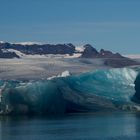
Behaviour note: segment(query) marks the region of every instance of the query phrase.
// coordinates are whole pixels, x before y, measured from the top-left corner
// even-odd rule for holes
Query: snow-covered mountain
[[[125,57],[118,53],[113,53],[110,51],[109,51],[102,49],[99,51],[95,50],[97,49],[95,48],[89,44],[87,44],[83,46],[78,47],[70,43],[66,44],[45,44],[34,42],[29,42],[15,43],[11,43],[0,41],[0,58],[44,58],[48,57],[51,58],[76,58],[93,59],[95,58],[104,59],[105,66],[106,65],[107,65],[115,67],[120,67],[139,64],[139,63],[129,58]]]

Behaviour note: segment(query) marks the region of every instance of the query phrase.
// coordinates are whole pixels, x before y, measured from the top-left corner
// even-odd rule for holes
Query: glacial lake
[[[22,116],[15,117],[1,116],[0,119],[0,140],[136,140],[140,139],[140,114],[130,113],[95,113],[97,114],[91,113],[93,114],[71,114],[63,116],[55,117],[26,117],[28,116],[20,117]]]

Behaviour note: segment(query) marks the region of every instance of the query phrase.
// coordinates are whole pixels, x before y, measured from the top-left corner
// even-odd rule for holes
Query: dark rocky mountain
[[[101,49],[99,53],[95,48],[94,49],[91,45],[87,44],[83,46],[85,47],[83,48],[85,48],[81,56],[83,58],[125,58],[118,53],[112,53],[112,52],[107,50]]]
[[[75,46],[71,44],[59,44],[55,45],[49,44],[44,44],[42,45],[38,44],[26,45],[18,44],[4,43],[0,43],[0,49],[6,50],[8,49],[12,49],[22,52],[20,53],[28,54],[26,55],[30,54],[32,55],[39,54],[43,55],[44,54],[68,54],[72,55],[75,51]]]
[[[99,53],[95,48],[94,48],[90,45],[88,44],[83,47],[85,48],[83,54],[82,52],[81,58],[103,58],[104,60],[104,64],[108,66],[117,67],[122,67],[134,65],[140,65],[140,63],[138,62],[123,56],[121,54],[117,53],[112,53],[112,52],[107,50],[101,49]]]
[[[84,50],[81,56],[83,58],[95,58],[99,56],[99,52],[89,44],[85,44],[87,45],[84,45]]]
[[[80,58],[100,58],[104,59],[104,64],[108,66],[117,67],[121,67],[135,65],[139,65],[139,63],[131,59],[125,57],[118,53],[113,53],[110,51],[109,51],[102,49],[99,52],[93,47],[89,44],[87,44],[83,46],[84,48],[82,52],[81,51],[77,51],[75,46],[72,44],[71,43],[67,44],[55,44],[57,45],[49,44],[19,44],[15,44],[4,42],[0,42],[0,58],[20,58],[16,52],[15,51],[18,51],[26,55],[36,55],[36,54],[40,55],[55,54],[53,55],[59,54],[63,55],[68,54],[72,56],[73,55],[77,53],[77,54],[81,54]],[[13,51],[9,51],[11,48]]]

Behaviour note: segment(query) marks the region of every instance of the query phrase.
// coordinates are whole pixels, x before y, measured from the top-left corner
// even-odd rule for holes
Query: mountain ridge
[[[102,49],[99,51],[91,45],[89,44],[85,44],[83,47],[79,48],[72,44],[73,43],[61,44],[44,44],[38,43],[40,44],[34,43],[14,43],[2,42],[1,40],[0,45],[0,58],[22,58],[22,55],[25,56],[30,56],[30,55],[34,56],[39,55],[41,56],[42,55],[46,56],[53,55],[53,57],[60,55],[64,58],[67,56],[69,56],[69,58],[93,59],[96,58],[104,59],[104,64],[107,65],[115,67],[121,67],[135,65],[139,65],[139,63],[131,59],[121,55],[120,53],[114,53],[111,51]],[[21,55],[18,54],[23,54]],[[20,53],[17,53],[18,52]]]

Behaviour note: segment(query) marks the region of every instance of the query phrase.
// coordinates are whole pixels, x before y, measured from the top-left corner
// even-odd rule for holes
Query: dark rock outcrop
[[[1,49],[0,52],[0,58],[19,58],[19,56],[14,52],[3,52]]]
[[[115,68],[119,68],[123,67],[136,65],[140,65],[140,63],[125,57],[121,57],[123,58],[110,58],[104,59],[104,63],[106,66],[110,66]]]
[[[106,58],[123,58],[123,55],[122,57],[119,53],[115,53],[115,54],[110,51],[102,49],[101,48],[99,55],[99,57]]]
[[[83,58],[94,58],[98,57],[99,53],[98,51],[89,44],[85,44],[87,45],[84,45],[84,50],[81,56]]]

